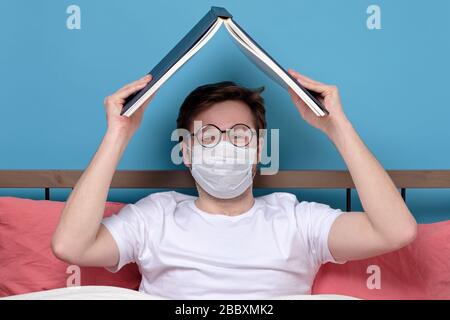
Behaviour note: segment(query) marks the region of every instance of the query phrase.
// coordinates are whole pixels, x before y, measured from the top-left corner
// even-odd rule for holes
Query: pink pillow
[[[419,226],[418,237],[414,243],[398,251],[374,258],[349,262],[343,265],[327,264],[321,267],[314,283],[312,294],[343,294],[368,299],[450,299],[450,221]],[[57,288],[65,287],[71,274],[67,264],[57,259],[52,253],[50,246],[51,237],[65,202],[26,199],[10,197],[0,197],[0,296],[4,296]],[[81,285],[109,285],[135,289],[139,287],[141,277],[136,264],[129,264],[115,275],[102,268],[81,268]],[[379,267],[381,289],[369,289],[367,285],[368,279],[373,271],[370,266]],[[124,205],[123,203],[107,202],[105,209],[105,217],[118,212]]]
[[[110,272],[103,268],[83,267],[78,272],[69,268],[69,264],[61,261],[54,256],[50,248],[51,237],[55,229],[65,202],[25,199],[13,197],[0,197],[0,296],[6,296],[57,288],[66,287],[68,282],[74,284],[71,280],[79,273],[80,285],[109,285],[123,287],[131,289],[138,289],[141,278],[138,268],[134,263],[126,266],[116,274]],[[105,216],[109,216],[119,211],[125,204],[112,202],[107,202],[105,209]]]
[[[317,275],[312,290],[313,294],[339,294],[348,295],[365,299],[450,299],[450,221],[419,225],[417,238],[413,243],[406,247],[391,253],[368,259],[348,262],[342,265],[329,263],[322,266]]]

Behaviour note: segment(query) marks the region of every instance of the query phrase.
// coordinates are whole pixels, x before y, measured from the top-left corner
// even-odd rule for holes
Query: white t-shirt
[[[129,262],[136,262],[142,275],[142,279],[139,290],[146,293],[173,299],[261,299],[279,296],[299,294],[310,294],[313,281],[321,264],[327,262],[336,262],[330,252],[327,243],[328,235],[332,224],[342,211],[320,203],[303,201],[299,202],[294,194],[278,192],[256,198],[253,207],[248,211],[236,216],[208,213],[199,209],[194,202],[196,197],[172,191],[152,193],[133,204],[128,204],[122,208],[118,214],[103,219],[103,223],[116,241],[120,254],[118,265],[114,268],[107,268],[112,272],[116,272]]]

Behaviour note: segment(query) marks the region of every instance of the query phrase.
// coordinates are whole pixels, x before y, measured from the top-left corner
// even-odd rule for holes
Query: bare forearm
[[[109,188],[115,171],[129,139],[125,136],[115,131],[107,131],[98,149],[86,170],[83,173],[66,202],[60,221],[54,236],[53,240],[64,244],[71,243],[71,249],[75,252],[81,252],[89,246],[95,239],[103,216]]]
[[[415,221],[409,210],[405,204],[392,180],[381,165],[365,145],[349,121],[346,119],[339,122],[329,135],[331,139],[342,156],[348,168],[353,180],[363,207],[374,229],[380,234],[388,238],[401,234],[404,230],[408,230],[415,226]]]
[[[345,115],[337,86],[322,83],[307,77],[293,70],[289,70],[290,74],[296,78],[304,87],[320,94],[319,99],[330,113],[325,117],[317,117],[299,97],[291,89],[290,94],[303,119],[326,134],[334,144],[342,156],[350,172],[365,212],[364,214],[354,213],[349,213],[341,215],[332,226],[328,239],[330,251],[337,260],[342,261],[360,259],[388,252],[404,246],[411,242],[416,236],[417,224],[392,181],[387,173],[365,145]]]

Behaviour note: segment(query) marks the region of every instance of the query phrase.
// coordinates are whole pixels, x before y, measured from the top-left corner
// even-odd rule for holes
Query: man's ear
[[[191,165],[191,160],[192,158],[191,153],[185,141],[185,139],[184,138],[182,143],[181,141],[182,152],[183,160],[183,162],[186,167],[191,168],[192,164]]]

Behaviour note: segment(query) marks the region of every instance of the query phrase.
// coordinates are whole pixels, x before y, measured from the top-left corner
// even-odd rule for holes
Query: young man
[[[244,153],[251,156],[245,159],[259,158],[261,140],[256,133],[266,126],[263,101],[258,92],[226,82],[199,87],[188,96],[181,107],[177,125],[188,132],[183,141],[183,159],[195,179],[199,196],[195,197],[172,191],[151,194],[135,203],[126,205],[117,215],[103,219],[104,208],[111,181],[117,165],[129,141],[138,127],[148,103],[129,118],[119,116],[125,97],[145,86],[151,77],[145,77],[126,86],[105,99],[108,128],[98,150],[69,197],[52,240],[52,247],[56,256],[70,263],[82,266],[101,266],[115,272],[127,263],[136,262],[142,274],[140,291],[159,296],[178,299],[211,299],[220,298],[255,299],[296,294],[309,294],[316,273],[321,264],[328,262],[342,263],[346,261],[366,258],[398,249],[410,243],[416,237],[416,222],[387,173],[366,147],[343,112],[337,88],[315,81],[290,69],[291,74],[306,88],[320,93],[322,102],[331,113],[325,118],[316,117],[291,90],[291,98],[305,121],[328,136],[342,156],[351,174],[365,212],[344,212],[316,202],[298,201],[294,195],[282,191],[254,199],[252,191],[252,182],[256,167],[253,161],[236,162]],[[227,162],[229,153],[237,158]],[[201,121],[202,126],[195,126],[194,121]]]

